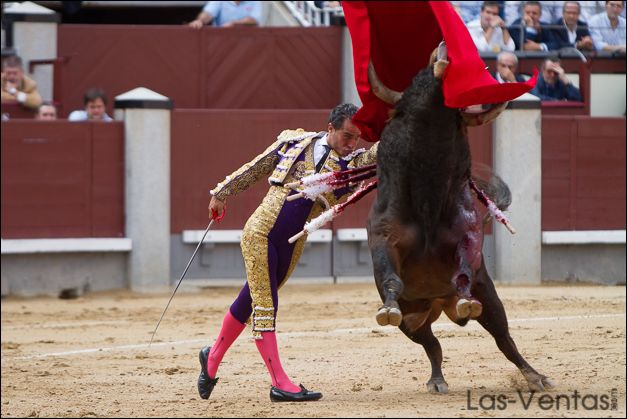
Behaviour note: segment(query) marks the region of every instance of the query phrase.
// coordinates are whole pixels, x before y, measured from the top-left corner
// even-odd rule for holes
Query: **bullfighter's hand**
[[[217,214],[218,218],[224,214],[225,202],[222,201],[218,199],[214,196],[212,196],[208,209],[209,209],[209,218],[212,219],[214,218],[214,214]]]

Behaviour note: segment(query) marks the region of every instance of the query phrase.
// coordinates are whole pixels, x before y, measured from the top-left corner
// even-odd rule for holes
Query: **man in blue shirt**
[[[590,18],[589,25],[593,41],[597,50],[602,51],[625,53],[626,49],[626,30],[627,26],[625,18],[620,15],[624,9],[624,1],[605,1],[605,7],[606,11]]]
[[[188,24],[189,26],[198,29],[202,28],[205,24],[210,24],[221,27],[229,27],[241,25],[257,26],[261,23],[262,5],[260,1],[210,1],[204,7],[196,19]]]
[[[535,88],[529,92],[538,97],[543,101],[559,101],[563,100],[576,101],[583,101],[578,88],[574,86],[566,76],[563,68],[561,67],[559,59],[555,58],[548,58],[543,62],[541,70],[543,77],[539,77]]]

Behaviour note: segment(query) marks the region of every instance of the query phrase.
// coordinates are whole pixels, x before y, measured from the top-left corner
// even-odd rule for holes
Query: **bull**
[[[377,324],[398,326],[409,339],[423,346],[431,364],[431,376],[427,383],[428,391],[436,393],[448,393],[448,385],[442,374],[442,349],[430,326],[444,312],[452,321],[461,326],[474,319],[493,336],[499,349],[521,371],[531,390],[542,391],[555,386],[551,379],[532,368],[519,352],[509,332],[506,313],[484,264],[482,253],[484,223],[474,201],[471,186],[477,185],[478,193],[484,191],[502,211],[511,203],[511,194],[506,184],[495,175],[486,181],[471,177],[471,158],[466,127],[487,123],[497,117],[507,104],[500,104],[480,113],[473,114],[445,106],[442,90],[442,77],[448,63],[445,45],[441,44],[432,55],[429,66],[422,70],[402,94],[391,90],[380,82],[371,63],[369,70],[369,79],[373,92],[382,100],[394,105],[391,117],[381,135],[377,160],[378,195],[371,208],[367,222],[368,242],[373,262],[375,282],[383,304],[376,316]]]

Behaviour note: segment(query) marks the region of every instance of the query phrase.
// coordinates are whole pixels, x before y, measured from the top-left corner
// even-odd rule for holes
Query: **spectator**
[[[540,1],[542,8],[542,14],[544,17],[544,21],[550,22],[554,22],[563,16],[563,6],[566,1]],[[505,1],[505,13],[507,25],[510,25],[523,14],[521,8],[524,2],[518,1]],[[581,10],[580,11],[580,21],[588,22],[589,18],[603,9],[603,7],[597,8],[598,1],[580,1]]]
[[[114,120],[106,113],[107,98],[105,93],[102,89],[94,88],[90,88],[85,92],[84,99],[85,110],[76,110],[70,113],[68,117],[68,121],[110,121]]]
[[[497,55],[497,70],[494,75],[495,79],[501,83],[516,82],[526,82],[525,78],[521,75],[517,73],[518,63],[518,58],[513,52],[503,51]]]
[[[625,54],[626,46],[626,20],[620,15],[624,8],[624,1],[605,1],[605,12],[595,15],[590,18],[589,24],[592,38],[595,46],[598,51],[608,51],[612,52],[617,51]]]
[[[36,82],[24,74],[22,60],[19,56],[14,55],[6,58],[3,63],[2,68],[1,80],[2,90],[1,99],[2,103],[8,103],[17,102],[22,106],[29,109],[36,110],[43,101],[38,91]]]
[[[340,1],[314,1],[314,4],[317,8],[321,9],[328,8],[336,8],[341,7],[341,5]]]
[[[499,15],[499,2],[495,1],[484,1],[481,7],[480,17],[468,23],[467,27],[478,50],[482,52],[498,52],[502,50],[514,51],[515,45],[502,18]]]
[[[57,120],[57,109],[52,103],[48,102],[43,102],[39,107],[35,119],[40,120]]]
[[[542,7],[539,1],[527,1],[524,5],[522,18],[516,19],[509,29],[509,33],[513,39],[517,49],[527,51],[548,51],[557,47],[552,35],[552,32],[545,22],[540,21],[542,13]]]
[[[188,24],[191,28],[199,29],[206,25],[212,24],[221,27],[229,27],[242,25],[257,26],[261,23],[262,5],[260,1],[208,1],[196,19]]]
[[[583,101],[578,88],[575,87],[566,76],[564,70],[561,66],[558,58],[547,58],[543,63],[541,67],[541,77],[539,77],[535,88],[529,92],[538,97],[543,101],[558,101],[562,100],[579,101]]]
[[[581,7],[578,1],[566,1],[563,5],[563,17],[559,19],[555,22],[556,27],[553,31],[553,36],[558,48],[573,47],[582,50],[594,50],[594,45],[587,24],[579,19]]]

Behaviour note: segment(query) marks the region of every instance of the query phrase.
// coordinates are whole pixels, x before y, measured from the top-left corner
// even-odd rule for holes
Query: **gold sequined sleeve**
[[[228,176],[214,188],[210,193],[223,202],[229,196],[235,195],[247,189],[261,178],[265,176],[269,176],[272,172],[279,160],[279,151],[286,142],[280,135],[279,139],[271,145],[262,153],[249,162],[244,165]]]
[[[377,159],[377,151],[379,143],[378,140],[370,149],[357,156],[347,165],[351,168],[357,167],[364,166],[376,163]]]

